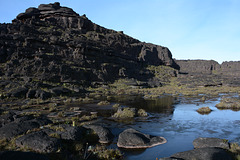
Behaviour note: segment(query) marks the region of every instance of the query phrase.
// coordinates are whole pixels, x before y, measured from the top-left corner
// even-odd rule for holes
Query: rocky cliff
[[[56,94],[68,92],[66,89],[61,88],[56,91],[56,87],[60,87],[65,86],[73,92],[80,92],[86,86],[97,84],[108,83],[120,78],[133,78],[140,81],[144,81],[148,82],[154,75],[144,68],[149,65],[166,65],[177,69],[179,68],[172,58],[172,55],[168,48],[148,43],[143,43],[120,32],[104,28],[92,22],[84,15],[81,16],[69,8],[60,6],[59,2],[52,4],[42,4],[37,8],[28,8],[25,12],[20,14],[13,20],[11,24],[0,24],[0,73],[1,79],[0,84],[0,88],[4,96],[19,96],[37,98],[40,96],[41,98],[48,97],[52,94]]]
[[[211,60],[176,60],[177,65],[178,64],[180,68],[178,78],[179,76],[179,81],[180,81],[186,84],[187,83],[189,84],[194,83],[195,86],[214,86],[221,85],[234,86],[238,86],[240,85],[239,81],[240,75],[240,61],[236,61],[224,62],[221,64],[215,61]]]

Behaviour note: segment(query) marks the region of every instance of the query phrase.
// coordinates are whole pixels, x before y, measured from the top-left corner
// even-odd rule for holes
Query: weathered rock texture
[[[148,43],[141,42],[124,34],[113,30],[107,29],[91,22],[85,15],[80,16],[70,8],[60,6],[59,2],[53,4],[42,4],[37,8],[28,8],[25,12],[20,14],[13,20],[11,24],[0,24],[0,75],[2,80],[0,80],[0,88],[9,93],[4,96],[38,98],[48,98],[53,95],[68,94],[67,90],[54,90],[52,88],[58,87],[63,84],[69,89],[74,92],[81,92],[82,86],[88,86],[96,82],[101,83],[112,82],[117,79],[127,77],[145,81],[154,76],[145,70],[146,65],[164,65],[179,68],[172,58],[172,55],[168,48]],[[39,88],[52,89],[47,91]]]
[[[195,86],[216,86],[220,85],[235,86],[239,86],[240,84],[238,80],[240,77],[240,61],[236,61],[224,62],[220,65],[218,62],[211,60],[176,60],[176,63],[179,65],[180,69],[178,77],[179,77],[179,81],[183,83],[184,84],[189,84],[194,83]]]
[[[183,160],[216,160],[233,160],[233,159],[229,153],[225,150],[221,148],[200,148],[196,149],[188,151],[177,153],[171,156],[173,158],[175,158]]]
[[[16,144],[17,146],[22,148],[26,147],[37,152],[47,153],[56,152],[60,147],[60,143],[58,139],[50,137],[44,132],[42,131],[38,131],[40,132],[34,132],[23,136],[17,139],[16,140]]]
[[[168,141],[164,138],[159,136],[154,136],[145,134],[138,131],[130,128],[125,130],[121,133],[119,135],[118,139],[117,146],[123,148],[148,148],[162,144],[166,143]]]
[[[213,147],[226,149],[230,149],[230,144],[225,140],[217,138],[203,138],[202,137],[195,139],[193,142],[194,148],[198,148]]]

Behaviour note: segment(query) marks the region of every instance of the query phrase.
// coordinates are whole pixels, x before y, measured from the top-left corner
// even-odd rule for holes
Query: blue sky
[[[107,28],[122,31],[126,34],[142,41],[164,46],[169,48],[173,54],[173,58],[180,59],[200,59],[215,60],[220,63],[223,61],[240,61],[240,0],[59,0],[62,6],[68,6],[81,15],[86,14],[89,19],[98,24]],[[38,7],[39,4],[46,3],[52,3],[56,1],[42,0],[0,0],[0,23],[10,23],[20,12],[24,12],[29,7]]]

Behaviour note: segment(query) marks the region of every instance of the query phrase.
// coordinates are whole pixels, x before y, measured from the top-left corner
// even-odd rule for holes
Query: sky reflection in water
[[[155,118],[150,122],[146,123],[142,122],[138,122],[130,127],[135,128],[145,133],[162,136],[166,138],[169,141],[165,144],[161,145],[138,152],[129,151],[125,152],[128,160],[141,159],[154,159],[163,157],[167,157],[177,152],[185,151],[193,149],[192,141],[196,138],[201,137],[214,137],[218,138],[227,139],[233,142],[240,142],[240,111],[224,110],[219,110],[214,106],[219,102],[220,98],[207,101],[204,103],[197,100],[196,101],[192,100],[192,103],[186,103],[186,101],[180,102],[178,104],[174,104],[173,101],[168,103],[172,103],[172,107],[162,108],[160,113],[153,112],[152,114]],[[201,107],[206,107],[206,106],[210,107],[213,111],[207,115],[203,115],[199,114],[196,110]],[[149,108],[145,105],[145,109]]]

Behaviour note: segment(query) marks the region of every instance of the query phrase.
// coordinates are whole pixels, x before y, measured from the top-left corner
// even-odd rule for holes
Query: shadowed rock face
[[[220,85],[235,86],[240,86],[240,84],[238,80],[237,80],[240,76],[240,61],[236,61],[224,62],[221,64],[215,61],[211,60],[176,60],[176,62],[179,66],[180,68],[179,81],[185,84],[187,83],[190,84],[190,83],[197,82],[196,84],[203,86],[216,86]]]
[[[72,87],[74,91],[79,91],[79,86],[85,85],[88,86],[94,82],[103,83],[112,82],[117,79],[126,77],[146,81],[154,76],[145,70],[146,65],[164,65],[179,68],[172,58],[171,53],[168,48],[148,43],[141,42],[120,32],[104,28],[90,21],[85,15],[80,16],[70,8],[60,6],[59,2],[52,4],[42,4],[37,8],[30,8],[16,17],[11,24],[0,24],[0,75],[4,81],[11,79],[11,82],[16,81],[16,86],[25,86],[26,89],[32,88],[37,89],[41,85],[38,81],[44,81],[54,83],[65,83],[74,84]],[[50,88],[53,86],[46,86],[45,87]]]

